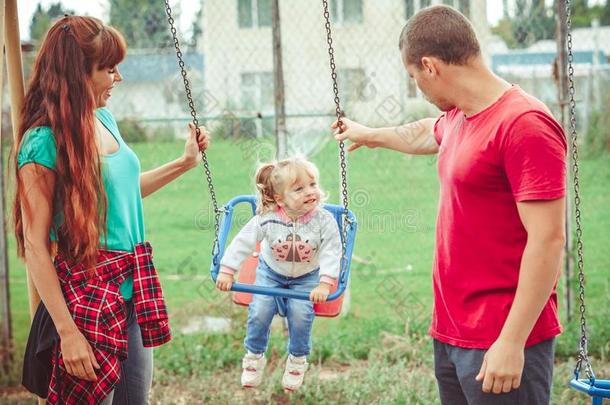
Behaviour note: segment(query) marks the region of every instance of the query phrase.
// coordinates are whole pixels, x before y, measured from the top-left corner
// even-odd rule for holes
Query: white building
[[[450,4],[461,10],[472,20],[480,40],[484,43],[489,37],[485,0],[330,0],[333,40],[342,106],[347,115],[371,124],[398,123],[407,118],[423,114],[422,109],[432,109],[418,95],[413,83],[409,82],[398,53],[398,37],[407,19],[422,7],[437,4]],[[205,55],[205,79],[208,116],[214,116],[228,110],[239,116],[252,116],[259,113],[271,120],[274,112],[273,63],[270,0],[205,0],[203,14],[203,36],[201,52]],[[322,5],[322,1],[302,0],[279,1],[280,12],[287,123],[289,131],[303,131],[326,126],[334,111],[334,106]]]
[[[147,129],[150,136],[157,136],[161,133],[168,137],[172,135],[181,136],[188,134],[187,125],[189,117],[185,100],[183,83],[176,59],[176,55],[170,51],[129,49],[126,59],[118,66],[124,80],[114,91],[109,103],[115,117],[119,121],[125,120],[136,121]],[[198,106],[203,98],[203,87],[204,55],[192,52],[184,51],[183,56],[191,85],[192,95]]]

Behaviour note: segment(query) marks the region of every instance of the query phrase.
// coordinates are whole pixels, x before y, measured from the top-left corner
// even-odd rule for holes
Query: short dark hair
[[[471,23],[463,14],[449,6],[440,5],[424,8],[408,20],[400,35],[399,47],[408,64],[413,64],[421,69],[421,58],[425,56],[436,57],[448,64],[463,65],[467,63],[470,58],[480,54],[480,46]]]

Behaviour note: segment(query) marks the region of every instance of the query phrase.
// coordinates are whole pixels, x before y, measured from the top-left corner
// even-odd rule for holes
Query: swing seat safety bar
[[[220,263],[225,251],[225,248],[232,223],[235,206],[241,203],[251,204],[252,214],[255,215],[256,209],[256,197],[252,195],[242,195],[234,198],[224,206],[222,216],[218,244],[214,247],[211,268],[211,277],[215,283],[220,267]],[[337,290],[328,297],[326,301],[331,301],[340,297],[344,292],[347,286],[349,277],[352,253],[353,252],[357,223],[354,214],[348,210],[346,239],[345,256],[341,261],[341,268],[339,273]],[[304,300],[309,300],[310,293],[306,291],[294,290],[279,288],[265,287],[240,283],[234,283],[231,289],[233,291]],[[343,238],[343,219],[344,209],[342,206],[330,204],[324,204],[324,208],[331,213],[337,222],[340,232],[341,238]]]
[[[593,405],[602,405],[602,398],[610,398],[610,380],[602,380],[594,379],[596,380],[574,378],[570,382],[570,386],[575,389],[582,392],[586,393],[593,397]]]

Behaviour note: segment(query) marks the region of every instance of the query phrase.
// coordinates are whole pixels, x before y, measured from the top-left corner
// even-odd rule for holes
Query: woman
[[[167,314],[157,276],[153,265],[150,245],[145,242],[141,197],[146,197],[198,164],[201,150],[207,148],[209,140],[201,126],[198,134],[193,125],[181,157],[153,170],[141,174],[139,160],[122,139],[113,116],[105,107],[113,89],[122,79],[117,67],[126,54],[125,40],[118,31],[91,17],[66,16],[54,24],[47,33],[35,62],[21,115],[16,152],[16,196],[14,211],[18,252],[25,261],[42,301],[34,319],[24,362],[24,385],[52,404],[87,403],[147,403],[152,380],[152,347],[167,342],[170,338]],[[57,254],[53,260],[52,246],[56,247]]]

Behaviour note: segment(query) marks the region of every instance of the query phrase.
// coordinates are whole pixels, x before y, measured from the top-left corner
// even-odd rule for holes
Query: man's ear
[[[421,59],[421,63],[422,67],[421,70],[423,74],[431,76],[439,74],[438,73],[438,69],[437,62],[436,58],[426,57],[422,57]]]

